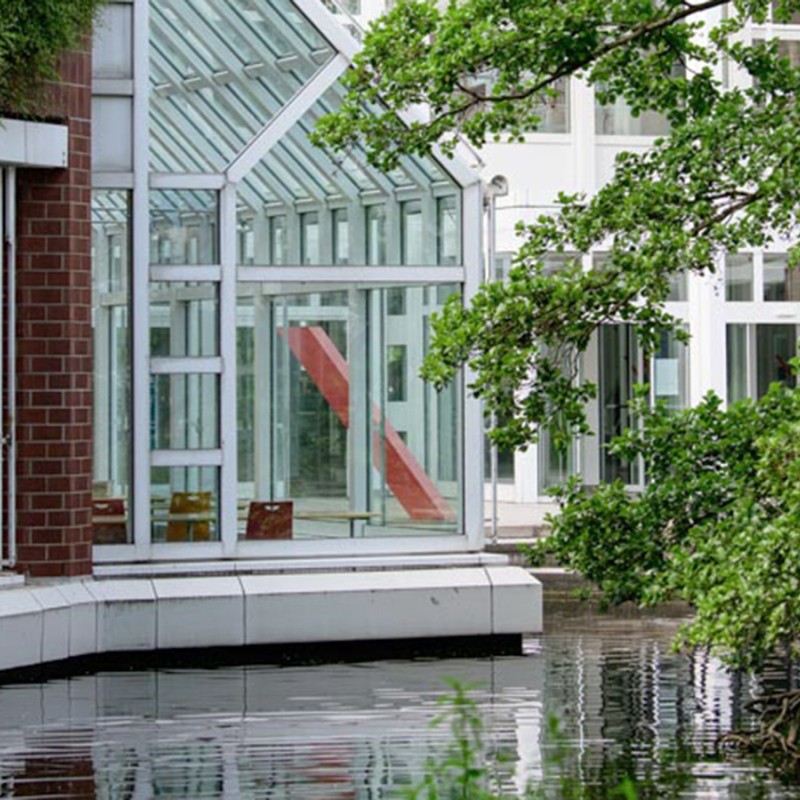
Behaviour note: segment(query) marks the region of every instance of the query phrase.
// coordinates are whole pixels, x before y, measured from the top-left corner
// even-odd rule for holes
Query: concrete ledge
[[[466,567],[299,574],[243,575],[94,580],[57,585],[27,586],[0,592],[0,673],[105,654],[140,653],[247,647],[303,646],[318,643],[357,643],[484,638],[542,632],[542,589],[540,583],[523,569],[510,566],[474,566]]]
[[[66,125],[0,118],[0,164],[16,166],[62,168],[68,166],[68,130]]]

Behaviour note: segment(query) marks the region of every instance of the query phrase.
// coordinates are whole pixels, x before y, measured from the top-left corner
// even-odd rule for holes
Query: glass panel
[[[386,361],[387,365],[387,401],[392,402],[407,401],[407,345],[389,345],[387,349]]]
[[[541,430],[538,446],[539,489],[544,492],[548,489],[564,483],[570,475],[574,474],[576,461],[576,444],[574,440],[569,444],[566,450],[561,450],[555,446],[551,433],[547,430]]]
[[[688,283],[686,273],[682,272],[669,275],[669,291],[666,299],[670,302],[686,302],[688,299]]]
[[[210,467],[185,466],[181,467],[151,467],[152,539],[153,543],[219,541],[219,467]]]
[[[430,306],[423,287],[394,289],[405,293],[406,317],[386,315],[387,290],[349,288],[301,295],[274,296],[267,293],[274,285],[240,284],[237,311],[237,338],[239,461],[239,495],[241,502],[241,534],[247,538],[293,538],[391,535],[397,531],[452,532],[458,529],[461,477],[461,415],[459,386],[438,394],[417,377],[427,340],[427,315],[439,306]],[[280,505],[258,512],[271,517],[282,533],[256,532],[251,500]]]
[[[367,240],[367,264],[372,265],[386,264],[386,209],[384,205],[372,205],[366,208]]]
[[[349,262],[350,249],[349,238],[349,222],[347,209],[335,209],[332,213],[333,243],[333,263],[337,265],[347,265]]]
[[[789,363],[791,359],[797,355],[797,345],[800,326],[789,324],[758,324],[756,328],[756,372],[758,397],[763,396],[767,391],[771,383],[777,382],[787,386],[794,386],[796,382]]]
[[[786,7],[786,3],[780,3],[775,0],[772,0],[771,5],[772,17],[773,21],[779,24],[791,24],[796,25],[800,24],[800,10],[794,10],[787,16],[786,12],[781,13],[777,10],[782,6]]]
[[[560,78],[552,85],[558,94],[552,97],[543,96],[540,104],[534,111],[540,118],[540,123],[536,133],[566,133],[570,131],[570,117],[569,113],[570,99],[570,82],[568,78]]]
[[[406,307],[405,303],[406,297],[406,292],[404,288],[390,288],[386,290],[386,314],[393,316],[400,316],[406,314]]]
[[[659,346],[653,358],[651,366],[652,371],[651,380],[655,400],[665,404],[670,411],[676,411],[686,408],[688,401],[688,350],[685,344],[677,340],[674,333],[670,331],[663,331],[660,336]]]
[[[278,266],[286,264],[288,260],[287,255],[288,244],[286,232],[287,224],[287,217],[282,216],[274,216],[269,218],[269,252],[270,254],[268,263]],[[260,263],[257,259],[255,263]]]
[[[402,252],[402,263],[409,265],[420,265],[425,263],[425,254],[423,225],[422,204],[418,201],[401,203],[402,223],[402,238],[401,242]]]
[[[433,287],[405,287],[405,317],[386,315],[380,324],[373,324],[369,344],[370,391],[373,403],[371,432],[372,461],[376,469],[370,473],[370,493],[373,509],[380,512],[387,527],[427,530],[432,534],[457,531],[461,505],[461,386],[460,379],[439,393],[417,376],[428,346],[430,336],[429,319],[457,289],[452,284]],[[407,384],[405,394],[398,398],[394,384],[396,371],[390,359],[404,352],[406,363],[405,374]],[[386,302],[385,291],[371,293],[372,317],[375,323]],[[396,431],[406,431],[405,439],[398,443]],[[388,357],[382,365],[379,360],[384,352]]]
[[[508,483],[514,481],[515,474],[514,467],[514,459],[515,451],[512,449],[498,449],[497,454],[497,478],[499,482]],[[484,478],[487,482],[491,480],[492,467],[491,463],[492,455],[492,444],[488,436],[484,435]],[[503,426],[505,418],[501,416],[498,420],[498,427]]]
[[[665,135],[670,132],[670,123],[663,114],[653,111],[645,111],[637,116],[632,115],[628,104],[620,97],[611,105],[605,105],[597,104],[595,110],[596,135],[621,135],[628,136],[635,135],[656,136]]]
[[[334,51],[289,0],[262,0],[254,2],[208,2],[204,0],[151,0],[150,5],[150,161],[152,170],[164,172],[221,172],[269,120],[333,57]]]
[[[219,287],[216,283],[194,282],[152,282],[150,286],[150,337],[151,357],[194,357],[219,355]]]
[[[727,254],[725,258],[725,271],[726,301],[741,302],[754,300],[753,285],[753,256],[749,254]]]
[[[460,250],[458,212],[458,204],[456,196],[439,198],[437,202],[437,229],[438,251],[437,264],[445,266],[457,265],[460,261]]]
[[[763,273],[764,277],[763,296],[764,301],[800,301],[800,272],[796,269],[788,269],[788,254],[764,254]]]
[[[499,281],[503,281],[507,279],[510,271],[513,265],[513,259],[515,254],[511,252],[500,252],[495,254],[495,279]]]
[[[617,97],[614,103],[607,105],[596,102],[595,107],[595,132],[599,135],[636,135],[659,136],[668,134],[670,130],[670,124],[667,118],[659,112],[647,110],[634,117],[627,102],[621,97]],[[673,77],[681,77],[685,75],[685,66],[676,63],[672,71]]]
[[[92,196],[92,287],[94,368],[93,381],[93,536],[95,544],[117,544],[130,542],[128,510],[130,496],[131,434],[130,255],[130,213],[128,192],[115,190],[95,190]]]
[[[91,137],[92,169],[97,172],[130,172],[133,168],[133,100],[129,97],[94,96],[91,101],[93,126],[104,134]]]
[[[219,263],[218,232],[218,194],[214,191],[195,191],[157,190],[150,193],[150,263],[160,265],[210,265]]]
[[[133,78],[132,55],[132,5],[106,5],[99,9],[92,36],[92,73],[94,78],[111,79],[129,79]]]
[[[727,324],[726,329],[727,381],[727,400],[729,404],[745,398],[749,395],[748,388],[748,375],[747,338],[748,326],[741,324]]]
[[[319,215],[315,212],[300,214],[301,226],[301,263],[304,265],[318,265],[322,263],[321,254],[320,229]]]
[[[792,68],[797,68],[800,64],[800,41],[796,40],[781,40],[778,44],[778,51],[780,56],[788,60]],[[799,12],[795,12],[795,17]]]
[[[543,90],[537,98],[538,102],[531,110],[539,117],[539,125],[533,133],[565,133],[570,131],[569,103],[570,91],[570,83],[569,78],[559,78],[551,85],[554,92],[552,96]],[[495,83],[495,72],[485,72],[472,79],[469,88],[484,97],[493,92]]]
[[[624,461],[606,450],[613,438],[631,425],[629,405],[633,395],[633,385],[642,382],[643,371],[639,349],[632,326],[625,324],[609,324],[601,327],[599,333],[600,380],[601,460],[601,479],[607,482],[620,480],[628,486],[638,483],[638,464]]]
[[[151,376],[151,449],[211,449],[219,447],[219,376],[215,374],[157,374]]]

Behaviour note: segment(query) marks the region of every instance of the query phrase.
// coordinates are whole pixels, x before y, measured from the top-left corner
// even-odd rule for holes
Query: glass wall
[[[372,167],[359,145],[334,153],[312,145],[309,136],[319,118],[340,105],[345,91],[339,81],[347,63],[322,32],[331,22],[323,5],[300,9],[290,0],[231,3],[214,0],[144,0],[150,14],[137,15],[112,3],[97,52],[98,89],[136,109],[145,97],[148,114],[130,116],[131,153],[146,142],[149,157],[112,167],[100,160],[97,184],[133,188],[95,192],[93,210],[95,394],[94,520],[96,544],[135,544],[137,549],[97,550],[98,560],[212,558],[254,555],[249,540],[432,536],[463,533],[463,388],[460,383],[437,393],[417,375],[430,342],[429,319],[463,283],[462,212],[461,167],[421,157],[405,157],[386,174]],[[480,225],[478,186],[469,178],[474,225]],[[132,42],[147,40],[145,65],[133,58]],[[102,119],[97,141],[102,141],[109,122]]]
[[[292,517],[287,529],[292,538],[377,536],[397,534],[457,532],[461,505],[461,393],[458,385],[438,394],[417,376],[428,338],[428,316],[454,288],[410,286],[381,289],[355,285],[297,295],[274,294],[274,286],[245,282],[239,285],[237,311],[237,428],[240,433],[239,467],[240,536],[247,539],[259,535],[247,526],[252,501],[283,504]],[[390,304],[396,311],[402,296],[403,315],[387,313]]]
[[[95,190],[92,202],[92,249],[93,263],[92,286],[94,355],[94,396],[93,427],[94,437],[92,506],[94,543],[99,544],[124,544],[131,540],[130,516],[131,444],[131,338],[130,315],[130,213],[128,192],[120,190]]]

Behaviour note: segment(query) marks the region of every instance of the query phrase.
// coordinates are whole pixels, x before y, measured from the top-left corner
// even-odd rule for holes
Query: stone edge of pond
[[[245,657],[282,663],[287,653],[294,662],[336,661],[345,658],[389,658],[469,652],[492,653],[521,652],[522,635],[542,632],[542,584],[520,567],[494,565],[451,568],[352,572],[87,580],[56,584],[32,584],[0,591],[0,681],[21,670],[84,669],[89,665],[144,663],[182,660],[184,651],[194,654],[193,663],[206,656],[224,660]]]

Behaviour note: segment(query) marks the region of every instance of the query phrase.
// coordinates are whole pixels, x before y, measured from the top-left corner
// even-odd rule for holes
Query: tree
[[[453,298],[434,322],[433,346],[423,374],[437,386],[447,384],[464,364],[473,369],[472,391],[506,424],[493,435],[501,447],[534,443],[542,426],[550,428],[557,443],[588,430],[583,407],[596,388],[578,381],[577,362],[598,327],[609,322],[631,322],[642,345],[650,351],[664,329],[686,336],[663,308],[671,277],[680,271],[712,272],[722,253],[763,247],[775,239],[795,240],[798,226],[800,159],[798,90],[800,74],[775,41],[747,42],[741,35],[748,22],[789,22],[800,1],[762,0],[560,0],[453,0],[443,8],[425,0],[402,0],[372,27],[346,81],[350,92],[339,110],[320,121],[316,141],[341,149],[363,140],[374,163],[388,169],[404,153],[453,152],[459,135],[478,145],[501,135],[512,139],[537,126],[536,108],[566,76],[578,75],[593,85],[601,102],[624,98],[635,114],[652,109],[666,114],[672,130],[647,153],[619,155],[613,179],[592,197],[560,195],[558,212],[519,230],[524,239],[507,282],[482,286],[466,305]],[[638,398],[639,425],[613,444],[620,456],[644,460],[650,481],[642,496],[632,498],[618,482],[587,496],[574,481],[561,491],[562,510],[546,548],[597,582],[611,602],[652,602],[676,594],[695,606],[697,616],[681,633],[684,645],[720,647],[733,667],[756,668],[778,647],[796,655],[800,633],[800,561],[800,393],[777,386],[758,404],[747,401],[727,409],[712,395],[696,408],[673,415]],[[770,715],[758,744],[776,742],[799,762],[800,694],[763,702]],[[577,257],[553,275],[542,260],[547,252],[584,254],[600,246],[611,254],[603,269],[584,273]],[[734,86],[723,86],[721,62],[744,78]],[[405,125],[400,116],[421,103],[428,115]],[[789,262],[800,261],[800,247],[792,247]]]
[[[61,52],[76,45],[81,35],[89,33],[93,17],[102,0],[0,0],[0,108],[3,112],[30,115],[46,108],[42,92],[44,82],[56,78],[56,65]]]
[[[341,149],[363,139],[373,163],[388,169],[402,153],[428,154],[437,147],[451,153],[460,134],[479,146],[491,136],[518,137],[537,126],[536,108],[566,75],[580,75],[593,85],[602,102],[624,97],[635,115],[649,109],[665,113],[672,131],[645,154],[621,154],[614,178],[593,197],[560,195],[560,210],[520,231],[525,236],[507,283],[483,286],[465,307],[454,297],[434,324],[434,337],[423,375],[440,388],[466,363],[474,370],[473,392],[506,423],[494,436],[504,448],[536,442],[540,424],[551,428],[558,443],[587,430],[584,407],[596,388],[577,379],[577,361],[597,327],[612,320],[634,323],[641,343],[651,350],[659,333],[676,325],[663,308],[671,276],[680,271],[713,272],[720,253],[762,247],[775,237],[794,237],[797,225],[800,148],[797,136],[800,109],[795,101],[800,75],[774,42],[743,43],[741,33],[748,20],[765,21],[769,0],[743,0],[727,5],[721,0],[565,0],[556,4],[523,0],[458,0],[441,9],[430,0],[402,0],[369,30],[354,67],[345,78],[349,93],[339,110],[320,121],[315,141]],[[611,253],[604,270],[585,273],[575,258],[555,275],[547,273],[541,261],[546,252],[586,252],[601,245]],[[719,76],[722,59],[746,77],[745,86],[725,87]],[[790,19],[798,0],[776,0],[772,14],[777,21]],[[398,114],[423,103],[430,109],[426,118],[405,125]],[[724,6],[713,23],[700,17]]]

